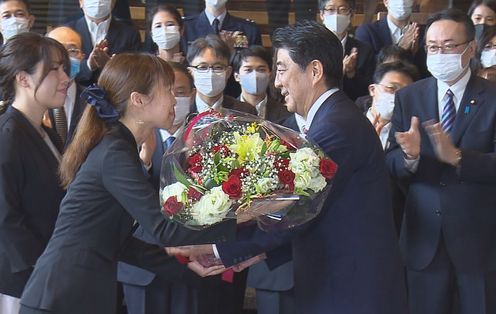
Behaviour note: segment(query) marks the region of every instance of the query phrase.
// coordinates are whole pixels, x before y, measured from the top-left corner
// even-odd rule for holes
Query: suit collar
[[[379,31],[380,31],[378,35],[379,35],[385,46],[392,45],[392,40],[391,35],[387,21],[387,16],[377,22],[379,26]]]
[[[473,118],[477,113],[480,107],[483,106],[485,98],[480,96],[484,93],[484,89],[482,85],[478,83],[476,75],[472,74],[466,88],[457,113],[452,135],[452,140],[455,145],[457,145],[462,137]]]
[[[82,40],[83,51],[88,59],[89,55],[93,49],[92,41],[90,32],[84,16],[83,15],[76,23],[76,27],[77,31],[81,34]]]

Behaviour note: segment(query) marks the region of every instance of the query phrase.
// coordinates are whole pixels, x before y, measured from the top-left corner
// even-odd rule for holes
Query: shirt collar
[[[266,115],[266,111],[268,99],[268,95],[266,95],[264,99],[257,104],[256,107],[257,113],[259,117],[264,119]],[[243,97],[242,93],[240,96],[240,101],[248,103],[247,102]]]
[[[393,22],[390,18],[388,14],[386,19],[388,27],[390,31],[391,36],[393,43],[393,44],[397,44],[402,35],[402,29],[393,23]]]
[[[324,102],[327,99],[336,92],[338,91],[338,88],[332,88],[321,95],[314,103],[311,107],[307,115],[305,126],[306,130],[309,130],[313,121],[314,118],[318,110]]]
[[[202,100],[198,93],[197,93],[195,97],[196,108],[197,108],[198,113],[201,113],[207,111],[211,109],[217,110],[221,108],[222,108],[222,105],[224,98],[223,94],[220,99],[215,102],[212,106],[210,106],[205,102]]]
[[[346,55],[346,43],[348,38],[348,34],[346,34],[341,41],[343,48],[343,55]]]
[[[448,89],[450,89],[454,96],[455,100],[455,104],[460,102],[462,98],[467,85],[469,80],[471,76],[471,72],[470,68],[469,68],[466,74],[456,82],[456,83],[451,86],[444,82],[439,80],[437,80],[438,95],[438,99],[443,99]]]
[[[90,33],[93,42],[93,46],[95,45],[105,38],[109,28],[112,16],[111,15],[105,20],[98,24],[97,24],[91,20],[85,15],[84,17],[88,26],[88,29]]]
[[[210,25],[212,25],[215,18],[217,18],[219,21],[219,29],[221,29],[223,24],[223,22],[227,14],[227,8],[223,13],[216,17],[211,14],[211,13],[207,11],[209,10],[205,10],[205,13],[209,21]]]

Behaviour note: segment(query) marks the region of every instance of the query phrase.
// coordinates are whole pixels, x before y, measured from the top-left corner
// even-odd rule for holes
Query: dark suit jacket
[[[106,37],[108,44],[108,55],[111,56],[115,54],[126,52],[139,52],[141,49],[141,41],[138,29],[135,27],[126,23],[118,21],[113,18],[112,17]],[[99,70],[93,71],[95,72],[90,71],[87,65],[87,61],[94,47],[92,43],[91,36],[84,16],[76,20],[66,24],[80,34],[83,46],[82,48],[85,58],[82,62],[80,72],[76,78],[79,83],[86,86],[97,81],[100,72]]]
[[[118,259],[150,269],[167,273],[163,268],[170,269],[169,275],[175,277],[175,264],[166,255],[161,247],[181,245],[191,243],[219,242],[233,237],[236,225],[234,221],[225,222],[201,231],[193,231],[177,224],[164,217],[161,212],[158,193],[148,181],[143,171],[134,137],[124,125],[117,122],[88,155],[68,189],[67,195],[62,202],[54,233],[45,251],[39,259],[23,293],[21,303],[33,308],[46,310],[56,313],[99,313],[106,314],[115,312],[117,263]],[[131,235],[135,220],[160,243],[160,247],[142,242]]]
[[[183,51],[187,51],[190,44],[198,38],[205,37],[206,35],[214,33],[214,31],[204,11],[198,15],[184,18],[184,33],[181,39]],[[231,15],[227,13],[221,27],[221,30],[234,32],[235,31],[241,31],[247,36],[249,45],[262,45],[260,29],[258,27],[254,22],[242,19]]]
[[[376,61],[374,52],[369,45],[352,37],[348,36],[345,46],[345,55],[350,55],[352,48],[357,48],[358,52],[358,56],[355,76],[351,79],[344,75],[343,84],[343,90],[352,100],[356,100],[360,96],[368,95],[368,86],[372,83],[372,79],[375,68]]]
[[[466,89],[458,110],[452,135],[452,140],[455,146],[462,150],[462,160],[458,169],[438,161],[426,132],[421,127],[421,153],[417,171],[413,174],[405,167],[403,154],[394,137],[394,132],[409,130],[412,115],[419,117],[420,121],[439,120],[437,93],[437,82],[433,77],[415,83],[398,92],[396,97],[390,138],[391,146],[387,153],[387,163],[393,177],[410,179],[409,193],[406,200],[405,213],[401,236],[401,247],[409,267],[418,271],[428,266],[436,252],[441,234],[452,262],[457,271],[482,273],[496,268],[496,214],[495,210],[496,198],[495,188],[496,184],[496,108],[495,104],[496,90],[490,82],[472,75]]]
[[[65,193],[60,186],[57,173],[58,167],[58,162],[49,148],[35,129],[22,113],[10,106],[5,113],[0,116],[0,259],[0,293],[19,297],[31,273],[34,264],[45,248],[52,234],[59,209],[59,205]],[[47,132],[54,143],[57,135],[47,128]]]
[[[333,187],[319,216],[306,225],[299,228],[276,233],[267,233],[257,230],[243,242],[216,245],[226,266],[238,263],[244,259],[293,240],[293,254],[295,286],[295,297],[301,313],[323,314],[328,313],[404,313],[406,309],[404,278],[391,211],[391,197],[387,172],[384,161],[384,154],[379,140],[371,124],[342,91],[338,91],[326,100],[318,111],[307,134],[308,138],[318,144],[338,165],[338,171],[333,182]]]
[[[356,29],[355,38],[369,45],[373,50],[376,56],[382,48],[393,44],[390,31],[387,22],[387,16],[380,20],[370,23],[362,24]],[[417,67],[422,78],[430,76],[426,66],[426,56],[424,48],[423,50],[424,40],[424,27],[420,25],[419,47],[417,53],[413,57],[413,62]]]
[[[78,84],[77,86],[74,106],[70,120],[70,126],[68,130],[67,129],[67,134],[66,138],[64,142],[66,147],[73,139],[76,127],[85,109],[87,104],[81,101],[80,96],[81,93],[84,89],[84,87]],[[56,127],[56,123],[54,115],[53,109],[49,109],[49,115],[54,131]]]

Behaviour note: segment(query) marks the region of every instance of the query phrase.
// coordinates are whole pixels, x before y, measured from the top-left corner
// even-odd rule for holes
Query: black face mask
[[[486,24],[478,24],[474,26],[475,28],[475,38],[476,42],[478,42],[482,39],[483,35],[490,26]]]

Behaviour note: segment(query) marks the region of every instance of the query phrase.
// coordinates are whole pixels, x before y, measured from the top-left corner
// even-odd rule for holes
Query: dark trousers
[[[465,273],[456,271],[447,252],[444,240],[441,237],[437,253],[429,266],[421,271],[407,269],[407,277],[408,291],[410,314],[491,314],[496,313],[496,272],[488,273]]]
[[[297,314],[295,299],[294,294],[294,288],[286,291],[274,291],[270,290],[256,289],[256,294],[257,314]]]
[[[35,309],[30,307],[25,306],[21,304],[19,314],[51,314],[52,312],[39,309]],[[75,306],[77,306],[76,304]]]

